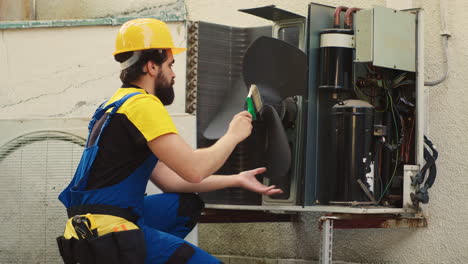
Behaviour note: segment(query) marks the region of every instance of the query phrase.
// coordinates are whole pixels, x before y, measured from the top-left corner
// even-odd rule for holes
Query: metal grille
[[[53,131],[44,131],[21,136],[0,147],[0,232],[1,236],[0,243],[0,263],[62,263],[57,247],[55,237],[62,235],[67,216],[64,207],[57,199],[59,193],[66,187],[73,175],[80,158],[85,140],[81,138],[65,133]]]

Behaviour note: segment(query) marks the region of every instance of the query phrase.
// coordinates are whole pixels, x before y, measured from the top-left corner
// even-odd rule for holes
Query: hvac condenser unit
[[[57,263],[61,261],[55,240],[58,234],[62,233],[67,216],[66,211],[57,198],[60,191],[64,189],[73,175],[80,158],[87,136],[87,119],[73,118],[75,119],[44,119],[0,120],[2,135],[0,139],[0,200],[0,211],[2,240],[0,242],[0,263]]]
[[[272,6],[244,10],[240,11],[273,21],[272,27],[238,28],[201,22],[189,24],[189,82],[197,100],[188,100],[197,114],[197,147],[205,147],[214,143],[226,130],[231,117],[245,108],[244,102],[250,84],[256,84],[265,103],[259,119],[255,121],[252,135],[239,145],[218,174],[230,174],[266,165],[267,171],[262,179],[264,183],[277,185],[285,191],[282,195],[267,197],[236,188],[201,194],[210,209],[238,209],[272,211],[318,211],[355,214],[414,213],[419,210],[419,202],[415,197],[417,186],[413,181],[423,164],[425,108],[423,90],[423,31],[418,10],[399,11],[381,7],[364,10],[357,8],[334,7],[310,3],[307,18]]]

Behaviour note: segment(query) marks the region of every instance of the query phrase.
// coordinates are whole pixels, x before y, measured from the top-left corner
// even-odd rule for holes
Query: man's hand
[[[237,144],[241,142],[251,134],[252,128],[252,118],[251,114],[247,111],[242,111],[234,116],[231,122],[230,122],[228,130],[226,134],[234,138]]]
[[[274,195],[283,193],[284,192],[280,189],[276,188],[277,187],[273,185],[271,186],[266,186],[264,185],[256,179],[255,175],[263,173],[266,171],[266,168],[259,168],[251,170],[247,171],[244,171],[235,176],[239,182],[239,187],[241,187],[248,190],[266,195]]]

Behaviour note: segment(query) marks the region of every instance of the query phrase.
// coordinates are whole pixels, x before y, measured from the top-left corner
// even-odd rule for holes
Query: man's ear
[[[157,75],[159,70],[159,66],[153,62],[152,61],[148,61],[145,65],[143,71],[151,75],[151,76],[155,76]]]

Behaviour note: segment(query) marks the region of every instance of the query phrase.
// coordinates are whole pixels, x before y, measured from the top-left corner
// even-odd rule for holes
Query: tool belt
[[[74,207],[67,210],[70,217],[67,222],[64,235],[57,238],[57,242],[61,256],[66,264],[99,264],[103,263],[124,264],[139,264],[144,263],[146,256],[146,246],[143,233],[135,223],[136,218],[132,217],[130,210],[115,207],[111,210],[113,214],[103,214],[103,207],[99,205],[95,207],[91,205],[83,205],[85,206]],[[72,216],[72,213],[80,213]],[[122,215],[117,212],[124,212]],[[130,219],[122,217],[124,215]]]

